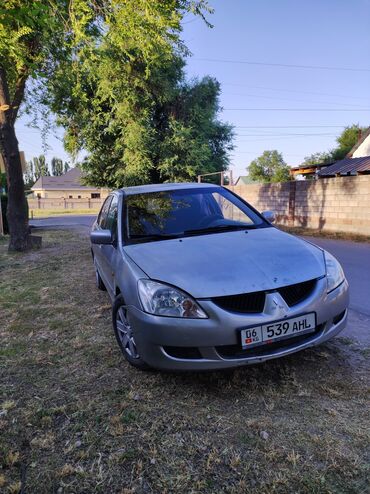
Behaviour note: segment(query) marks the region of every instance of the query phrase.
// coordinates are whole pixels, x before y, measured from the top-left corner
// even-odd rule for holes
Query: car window
[[[113,236],[116,234],[117,227],[118,205],[118,196],[114,195],[112,200],[110,204],[106,220],[105,227],[105,228],[110,230],[112,232]]]
[[[179,189],[167,191],[129,195],[126,200],[126,238],[134,241],[160,235],[185,235],[189,233],[194,234],[205,234],[204,230],[212,228],[238,228],[247,227],[252,228],[265,227],[266,223],[263,218],[245,203],[227,190],[217,187],[213,188]]]
[[[222,218],[228,219],[234,221],[239,221],[244,223],[253,224],[253,220],[252,215],[247,213],[245,210],[241,210],[237,205],[226,198],[217,192],[212,194],[212,195],[216,202],[219,208],[220,214],[224,217]]]
[[[108,214],[110,204],[112,200],[112,196],[109,196],[105,201],[101,209],[98,217],[97,222],[100,227],[100,228],[105,229],[106,227],[106,222]]]

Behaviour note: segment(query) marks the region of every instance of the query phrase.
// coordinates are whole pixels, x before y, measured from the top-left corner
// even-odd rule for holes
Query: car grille
[[[247,313],[258,313],[262,312],[264,307],[265,301],[265,292],[263,291],[236,295],[218,297],[211,299],[215,304],[224,309],[230,311],[234,312]]]
[[[262,291],[250,293],[219,297],[212,298],[212,301],[218,306],[228,311],[242,313],[261,313],[264,307],[266,294],[269,292]],[[277,290],[290,308],[291,307],[306,299],[313,291],[316,285],[316,279],[300,283],[291,285],[277,289]]]
[[[293,306],[306,299],[313,291],[316,285],[316,279],[310,280],[305,282],[287,286],[278,289],[278,291],[285,301],[289,307]]]

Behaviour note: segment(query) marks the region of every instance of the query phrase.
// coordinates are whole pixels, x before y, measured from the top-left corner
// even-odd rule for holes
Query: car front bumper
[[[152,367],[169,370],[211,370],[231,368],[258,363],[290,354],[322,343],[335,336],[344,329],[347,319],[347,309],[349,302],[348,284],[346,280],[338,287],[327,295],[326,290],[326,278],[319,279],[314,292],[304,301],[292,307],[284,305],[277,313],[275,305],[266,303],[263,313],[255,314],[244,314],[229,312],[217,306],[210,300],[202,300],[198,301],[209,317],[205,319],[175,318],[155,316],[144,312],[133,306],[129,306],[129,317],[133,328],[137,345],[142,358]],[[280,319],[301,315],[315,311],[317,325],[315,333],[310,334],[277,342],[269,348],[269,345],[262,345],[246,351],[242,351],[240,333],[243,328],[269,323]]]

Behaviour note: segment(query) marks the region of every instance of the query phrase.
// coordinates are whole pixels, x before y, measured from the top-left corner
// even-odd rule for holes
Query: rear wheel
[[[122,296],[120,295],[114,300],[112,317],[113,326],[118,344],[126,360],[132,365],[143,370],[147,370],[151,368],[140,356],[136,343],[134,334],[134,330],[129,320],[129,314]]]

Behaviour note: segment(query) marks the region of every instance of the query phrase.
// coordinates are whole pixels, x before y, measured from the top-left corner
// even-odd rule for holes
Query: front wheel
[[[134,335],[134,331],[130,322],[129,319],[128,311],[122,296],[120,294],[115,300],[113,306],[112,317],[113,327],[118,344],[126,360],[132,365],[143,370],[147,370],[151,368],[141,357],[138,351]]]

